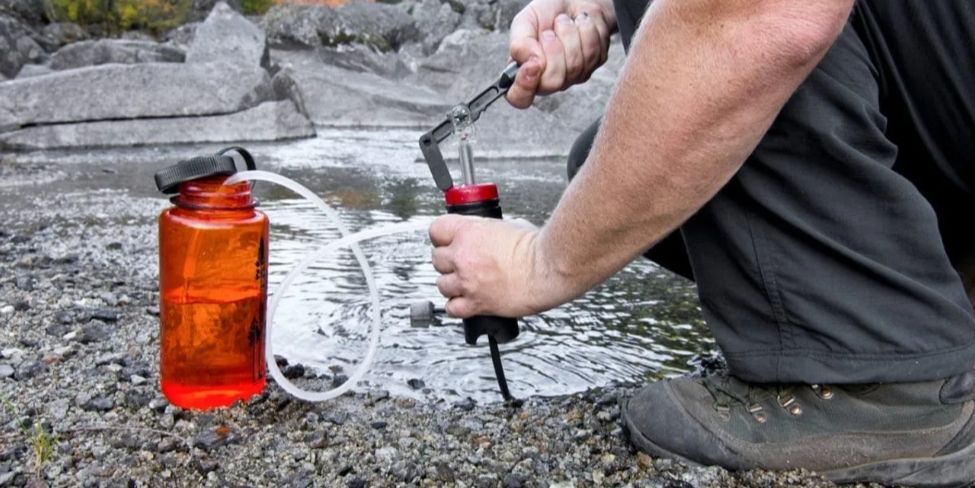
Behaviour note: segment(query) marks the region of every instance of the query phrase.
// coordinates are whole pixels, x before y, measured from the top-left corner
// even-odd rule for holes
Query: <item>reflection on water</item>
[[[713,346],[702,324],[693,285],[643,260],[633,263],[601,287],[562,307],[521,321],[522,332],[517,341],[501,346],[507,375],[515,396],[564,394],[615,381],[629,381],[687,371],[690,357]],[[485,341],[475,348],[464,343],[459,320],[447,319],[434,325],[410,326],[409,304],[420,299],[443,303],[435,286],[436,274],[429,262],[430,246],[424,234],[383,237],[362,246],[375,271],[384,302],[381,347],[367,381],[394,394],[447,399],[470,396],[482,402],[499,399]],[[355,230],[404,221],[429,221],[443,212],[442,201],[425,166],[416,163],[415,134],[408,131],[379,134],[336,132],[267,152],[276,170],[305,184],[339,209],[347,226]],[[323,258],[295,282],[281,303],[271,339],[275,353],[311,367],[323,377],[306,383],[326,389],[334,372],[349,373],[365,352],[368,327],[368,303],[366,283],[349,251]],[[309,205],[280,189],[263,188],[264,209],[272,220],[271,290],[298,260],[338,235],[325,218]],[[565,187],[564,165],[557,162],[510,162],[488,162],[477,167],[479,180],[498,182],[506,215],[542,223]],[[414,391],[407,382],[415,377],[423,380],[426,390]]]

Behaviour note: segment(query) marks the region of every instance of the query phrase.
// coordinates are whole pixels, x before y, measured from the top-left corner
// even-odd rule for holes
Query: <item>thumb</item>
[[[449,214],[437,218],[431,224],[429,230],[429,236],[432,243],[435,247],[449,246],[454,239],[456,235],[467,223],[469,217],[453,214]]]

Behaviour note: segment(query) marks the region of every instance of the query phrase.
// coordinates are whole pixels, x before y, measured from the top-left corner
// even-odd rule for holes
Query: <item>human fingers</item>
[[[575,21],[579,34],[581,51],[584,59],[583,79],[586,80],[599,65],[602,58],[602,44],[600,40],[600,34],[589,14],[585,12],[581,12],[576,18]]]
[[[447,273],[437,278],[436,283],[439,292],[448,299],[461,296],[464,294],[464,289],[461,280],[457,274],[458,273]]]
[[[455,269],[452,254],[447,247],[435,247],[432,252],[432,263],[435,270],[442,274],[454,273]]]
[[[474,316],[476,313],[475,303],[466,297],[458,296],[449,299],[444,307],[449,316],[460,318],[468,318]]]
[[[541,58],[536,57],[532,57],[525,63],[523,63],[519,69],[513,84],[509,89],[506,98],[511,105],[517,108],[527,108],[531,105],[538,90],[541,79],[541,74],[544,68],[544,63]]]
[[[437,218],[432,222],[428,232],[431,242],[435,247],[448,246],[463,226],[466,225],[466,221],[469,217],[452,214],[448,214]]]
[[[563,87],[576,83],[580,79],[584,72],[585,68],[585,60],[582,48],[580,34],[575,22],[567,14],[563,13],[556,17],[555,27],[554,31],[563,48],[563,56],[565,64],[565,78]]]
[[[538,91],[539,94],[547,94],[556,92],[561,90],[565,87],[566,77],[566,65],[563,45],[559,40],[554,30],[547,30],[542,32],[541,37],[542,47],[545,52],[546,62],[546,67],[542,73]]]

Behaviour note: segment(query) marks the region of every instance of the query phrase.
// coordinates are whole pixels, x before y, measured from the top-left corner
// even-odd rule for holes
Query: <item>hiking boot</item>
[[[951,486],[975,483],[975,371],[944,380],[880,385],[775,385],[749,384],[730,376],[673,379],[655,383],[641,389],[622,405],[622,422],[634,445],[653,456],[674,459],[693,465],[716,465],[735,470],[760,468],[776,470],[802,468],[818,471],[833,482],[863,481],[921,486]]]

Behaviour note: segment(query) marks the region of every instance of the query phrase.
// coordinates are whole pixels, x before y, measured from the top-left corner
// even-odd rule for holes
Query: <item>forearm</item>
[[[735,0],[656,0],[645,14],[587,162],[570,185],[548,223],[536,238],[536,261],[566,288],[565,294],[575,296],[600,283],[682,223],[709,200],[732,177],[757,144],[789,97],[822,57],[844,25],[853,0],[814,2]]]

